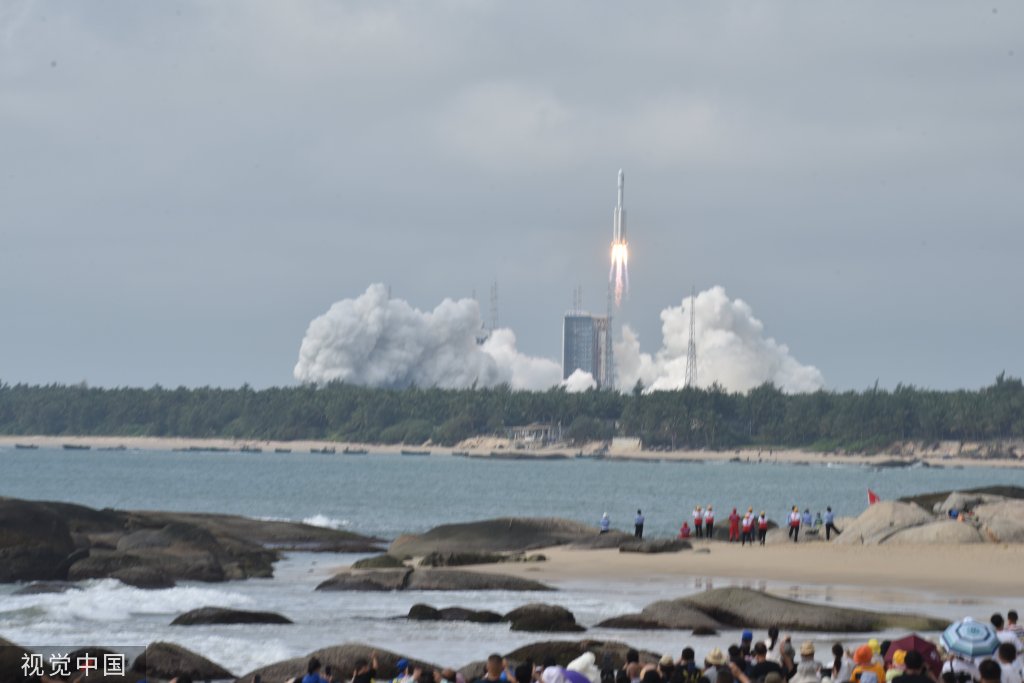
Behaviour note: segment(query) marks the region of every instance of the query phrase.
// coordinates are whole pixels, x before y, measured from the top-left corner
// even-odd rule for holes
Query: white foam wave
[[[346,519],[340,519],[334,518],[321,514],[317,514],[310,517],[304,518],[302,522],[308,525],[338,530],[351,526],[351,521]]]

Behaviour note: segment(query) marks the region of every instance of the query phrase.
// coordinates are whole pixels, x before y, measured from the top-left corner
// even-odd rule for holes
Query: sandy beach
[[[542,563],[504,563],[473,568],[478,571],[512,574],[543,581],[600,580],[635,582],[665,582],[681,576],[748,580],[755,588],[759,581],[791,582],[805,590],[810,584],[822,588],[852,587],[873,593],[890,592],[895,596],[908,589],[940,593],[959,600],[975,597],[995,597],[1019,595],[1021,591],[1021,569],[1024,565],[1024,545],[915,545],[851,546],[819,543],[795,544],[781,543],[752,548],[720,542],[711,543],[696,541],[695,550],[708,549],[708,553],[688,551],[664,554],[621,553],[617,550],[582,550],[557,547],[539,551],[548,558]]]
[[[216,438],[89,436],[0,436],[0,447],[13,448],[18,444],[59,449],[65,445],[89,446],[94,449],[117,448],[140,450],[222,449],[239,450],[246,448],[273,451],[277,449],[308,453],[312,449],[335,448],[339,454],[346,448],[364,449],[371,453],[394,453],[403,448],[427,449],[434,455],[446,455],[456,451],[474,457],[488,457],[493,453],[513,454],[517,457],[532,457],[573,456],[577,453],[593,454],[600,444],[591,444],[582,448],[566,446],[519,450],[509,440],[495,437],[480,437],[468,440],[453,447],[430,446],[416,447],[410,446],[303,440],[299,441],[274,441]],[[731,461],[788,464],[873,464],[901,462],[911,463],[919,461],[934,467],[969,467],[1024,468],[1024,459],[988,458],[977,456],[979,444],[967,444],[964,449],[953,443],[943,443],[937,448],[924,451],[905,448],[898,453],[860,454],[842,454],[792,449],[749,448],[724,451],[696,450],[650,451],[628,446],[615,445],[603,457],[610,459],[693,462],[702,461]]]

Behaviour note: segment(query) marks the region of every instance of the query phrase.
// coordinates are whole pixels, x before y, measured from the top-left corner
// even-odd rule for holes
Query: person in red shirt
[[[679,539],[687,539],[691,536],[691,532],[688,522],[684,521],[680,529],[679,534]]]
[[[737,513],[736,508],[733,508],[731,513],[728,518],[729,522],[729,542],[736,542],[740,540],[740,530],[739,532],[740,517]]]
[[[698,539],[703,537],[703,514],[701,506],[697,506],[693,512],[693,518],[695,535]]]
[[[741,545],[745,545],[748,543],[753,544],[752,530],[753,520],[752,508],[742,519],[742,534]]]
[[[765,511],[761,511],[760,515],[757,520],[759,539],[760,545],[764,546],[768,529],[768,520],[766,516]]]

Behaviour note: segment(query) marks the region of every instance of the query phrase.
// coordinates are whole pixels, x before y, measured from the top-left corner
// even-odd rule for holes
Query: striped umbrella
[[[978,622],[968,617],[951,625],[942,633],[941,640],[949,651],[971,658],[990,655],[999,647],[1000,642],[993,628],[987,624]]]

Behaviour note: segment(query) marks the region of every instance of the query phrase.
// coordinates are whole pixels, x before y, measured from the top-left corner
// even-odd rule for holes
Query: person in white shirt
[[[1001,679],[1001,683],[1022,683],[1022,674],[1020,664],[1019,654],[1012,644],[1007,642],[1002,642],[997,651],[997,660],[1002,670]]]
[[[710,540],[712,539],[714,526],[715,518],[712,506],[709,503],[704,513],[704,524],[706,537]]]

